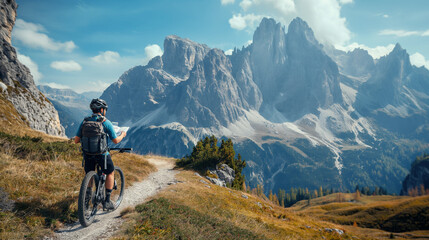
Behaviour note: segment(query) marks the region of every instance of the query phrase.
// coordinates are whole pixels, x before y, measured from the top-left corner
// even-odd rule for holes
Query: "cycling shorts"
[[[90,171],[95,171],[95,167],[97,163],[101,168],[103,173],[108,174],[112,173],[114,170],[114,165],[110,154],[104,155],[89,155],[83,154],[83,155],[85,162],[84,166],[85,172],[86,174]],[[105,169],[105,159],[106,157],[106,162],[107,168]]]

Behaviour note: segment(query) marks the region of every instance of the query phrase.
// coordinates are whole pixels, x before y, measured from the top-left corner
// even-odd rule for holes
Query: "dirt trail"
[[[89,227],[83,228],[79,222],[67,226],[56,233],[55,239],[68,239],[72,240],[79,239],[105,239],[110,237],[114,232],[120,228],[122,221],[119,215],[122,209],[145,201],[149,197],[153,196],[160,190],[168,185],[176,182],[175,177],[177,171],[173,170],[174,164],[171,160],[155,157],[147,159],[150,163],[157,167],[158,171],[151,174],[144,181],[136,183],[132,186],[125,190],[124,199],[118,209],[113,212],[104,213],[102,210],[97,216],[95,220]]]

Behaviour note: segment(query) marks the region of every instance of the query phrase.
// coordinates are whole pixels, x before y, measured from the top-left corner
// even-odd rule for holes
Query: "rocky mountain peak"
[[[398,42],[395,46],[395,48],[386,56],[387,62],[388,60],[390,64],[393,61],[400,63],[401,67],[401,69],[409,71],[410,69],[411,71],[411,64],[409,55],[406,50],[401,47],[399,43]]]
[[[402,53],[406,52],[406,50],[402,48],[400,44],[398,43],[396,43],[394,48],[391,53],[398,54],[404,54]]]
[[[396,44],[395,48],[386,56],[379,59],[375,66],[375,70],[370,79],[360,86],[357,98],[357,107],[362,113],[366,113],[366,111],[381,111],[385,112],[391,116],[406,116],[415,111],[420,111],[421,106],[416,103],[415,99],[409,97],[410,92],[405,87],[410,80],[414,78],[413,70],[408,53],[398,44]]]
[[[270,18],[263,18],[260,24],[256,30],[253,36],[253,43],[257,45],[263,43],[273,42],[274,41],[276,36],[278,37],[284,34],[284,29],[281,25],[281,23],[277,23],[274,19]]]
[[[157,56],[153,58],[148,62],[147,66],[148,68],[161,69],[163,68],[163,64],[162,59],[160,56]]]
[[[270,63],[274,60],[274,64],[282,64],[286,61],[285,48],[285,34],[284,29],[281,25],[281,23],[276,23],[275,19],[269,18],[263,18],[263,19],[253,35],[253,42],[252,44],[254,53],[259,56],[264,57],[263,61],[269,61]],[[262,60],[259,64],[263,64]]]
[[[258,86],[263,94],[265,93],[272,92],[276,87],[276,82],[283,66],[287,60],[285,36],[284,29],[280,23],[276,23],[274,19],[264,18],[254,33],[252,47],[250,48],[251,54],[250,61],[251,59],[251,66],[253,74],[253,80]],[[265,94],[265,100],[271,101],[272,94]]]
[[[224,72],[225,73],[230,73],[232,70],[232,66],[229,60],[221,49],[213,49],[209,51],[204,59],[204,63],[205,69],[211,71],[211,75],[212,73],[213,75],[216,70],[220,70]]]
[[[384,81],[381,81],[388,86],[392,86],[395,88],[400,88],[403,83],[404,78],[412,71],[412,67],[409,55],[406,50],[401,47],[400,44],[396,44],[395,48],[386,56],[380,59],[377,64],[379,71],[381,71],[382,75],[387,76],[383,78],[377,78]]]
[[[249,106],[241,93],[238,85],[232,75],[232,65],[229,59],[222,50],[216,49],[211,49],[206,55],[203,61],[199,62],[191,72],[188,80],[180,83],[176,89],[172,91],[167,102],[168,110],[170,114],[174,114],[180,121],[184,125],[188,127],[214,127],[225,126],[229,123],[233,122],[243,115],[243,108]]]
[[[360,77],[369,75],[370,74],[374,71],[375,67],[374,59],[373,59],[371,55],[369,55],[368,51],[360,48],[357,48],[352,51],[347,53],[346,56],[346,60],[344,61],[343,72],[349,75],[356,76]]]
[[[312,30],[309,26],[305,21],[298,17],[294,19],[293,19],[291,23],[289,24],[288,31],[287,36],[288,34],[288,39],[295,40],[301,42],[303,44],[307,43],[313,45],[319,45],[318,41],[316,39]]]
[[[163,67],[166,71],[181,78],[187,78],[191,69],[199,62],[203,59],[206,53],[210,50],[208,46],[204,44],[199,44],[188,39],[184,39],[174,35],[170,35],[165,38],[164,45],[164,53],[162,57]]]

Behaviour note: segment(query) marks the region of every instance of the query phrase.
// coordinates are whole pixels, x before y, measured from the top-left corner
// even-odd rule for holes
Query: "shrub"
[[[246,164],[245,160],[241,158],[239,153],[235,159],[235,152],[233,148],[233,143],[231,139],[223,140],[222,141],[219,149],[218,144],[218,139],[214,136],[210,136],[212,137],[207,137],[197,143],[190,155],[184,157],[177,162],[177,166],[192,169],[203,173],[209,168],[213,168],[220,164],[226,164],[230,167],[235,170],[235,178],[232,185],[233,188],[242,190],[245,180],[244,176],[242,175],[242,171]]]

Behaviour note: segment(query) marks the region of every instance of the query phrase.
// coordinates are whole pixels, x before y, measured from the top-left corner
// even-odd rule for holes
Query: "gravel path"
[[[174,164],[170,161],[166,159],[154,158],[149,158],[148,161],[159,169],[158,171],[151,174],[144,181],[136,183],[132,186],[125,190],[124,199],[118,209],[113,212],[104,213],[102,210],[97,216],[93,223],[89,227],[83,228],[78,221],[56,232],[55,239],[68,239],[72,240],[79,239],[106,239],[113,235],[113,233],[120,228],[122,221],[119,215],[122,209],[144,202],[149,197],[154,195],[163,188],[171,184],[176,183],[175,176],[178,171],[173,170]]]

